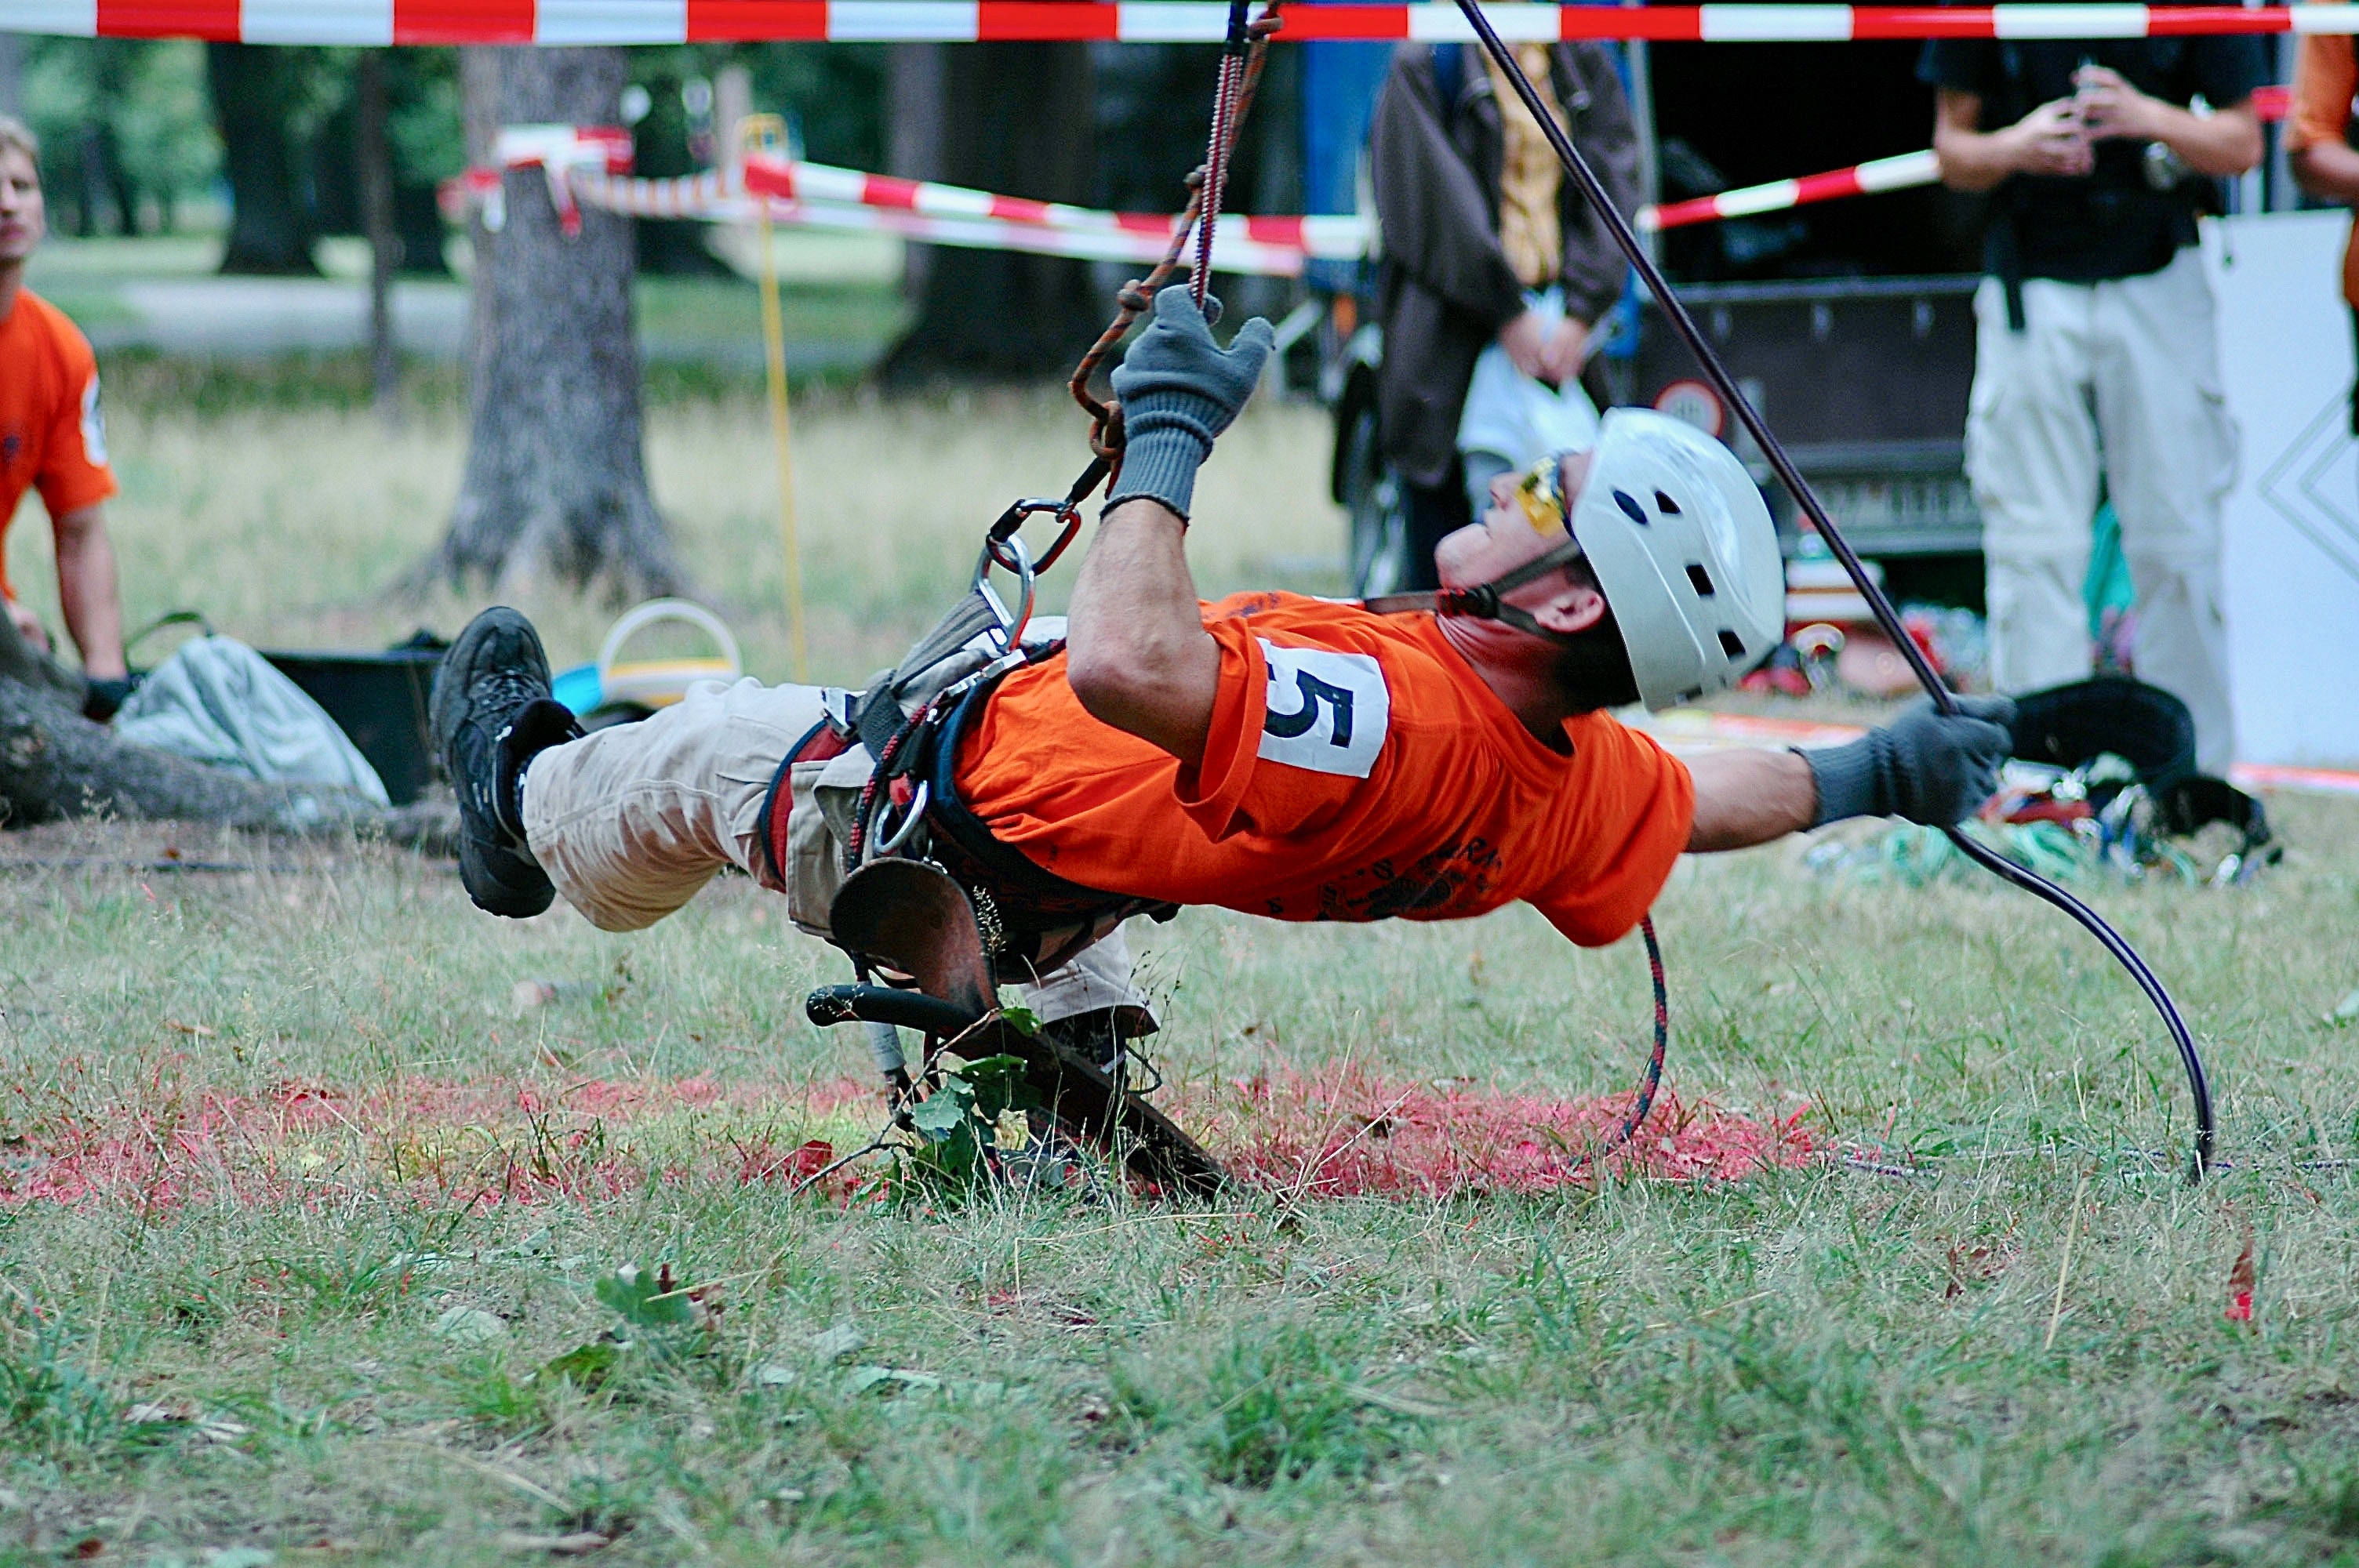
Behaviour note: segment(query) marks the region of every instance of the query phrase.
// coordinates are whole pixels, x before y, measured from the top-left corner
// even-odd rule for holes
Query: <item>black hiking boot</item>
[[[538,915],[553,903],[554,888],[527,849],[520,808],[523,765],[538,751],[582,733],[571,712],[552,698],[549,667],[537,633],[524,615],[505,606],[482,611],[462,632],[439,665],[430,702],[432,738],[438,757],[457,795],[462,822],[459,850],[462,881],[475,905],[489,913],[517,919]]]

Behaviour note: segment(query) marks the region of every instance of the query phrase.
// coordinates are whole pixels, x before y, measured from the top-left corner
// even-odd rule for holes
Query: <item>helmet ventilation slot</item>
[[[1635,523],[1642,526],[1650,525],[1651,522],[1641,504],[1627,493],[1618,489],[1612,492],[1613,498],[1620,509]]]
[[[1726,655],[1733,659],[1745,657],[1746,653],[1743,640],[1734,632],[1723,628],[1718,634],[1719,643]]]
[[[1715,590],[1712,583],[1704,567],[1700,564],[1690,564],[1686,568],[1687,577],[1699,597],[1713,597]]]
[[[1664,492],[1658,489],[1654,493],[1654,499],[1658,512],[1666,515],[1680,515],[1681,510],[1675,501]]]

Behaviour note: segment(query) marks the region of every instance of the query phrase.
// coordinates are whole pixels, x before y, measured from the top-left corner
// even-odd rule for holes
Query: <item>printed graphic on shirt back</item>
[[[1260,638],[1269,675],[1266,710],[1257,753],[1264,760],[1312,771],[1358,778],[1369,776],[1389,729],[1389,695],[1380,663],[1373,655],[1282,646]]]

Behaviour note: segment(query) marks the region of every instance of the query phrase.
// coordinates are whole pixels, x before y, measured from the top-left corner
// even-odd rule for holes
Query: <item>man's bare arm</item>
[[[120,678],[127,674],[115,559],[104,524],[103,505],[96,503],[67,513],[53,522],[61,612],[68,630],[82,655],[84,674],[96,679]]]
[[[1114,507],[1103,518],[1080,574],[1069,612],[1068,679],[1084,709],[1104,723],[1147,740],[1190,766],[1202,761],[1219,686],[1219,646],[1202,626],[1201,608],[1184,552],[1185,524],[1162,503],[1139,498]]]
[[[2224,178],[2244,174],[2257,165],[2265,147],[2257,114],[2249,101],[2201,114],[2146,94],[2111,69],[2088,65],[2077,72],[2079,114],[2091,138],[2164,142],[2199,175]]]
[[[2071,99],[2039,105],[2013,125],[1987,133],[1979,129],[1983,101],[1978,94],[1943,88],[1937,92],[1934,146],[1943,184],[1965,192],[1987,192],[2016,173],[2074,177],[2089,174],[2094,166],[2088,142],[2072,113]]]
[[[1816,787],[1809,762],[1797,752],[1747,749],[1708,752],[1688,761],[1694,789],[1694,815],[1687,848],[1691,853],[1732,850],[1767,843],[1811,827],[1817,807]]]
[[[1750,750],[1706,752],[1689,764],[1694,790],[1694,811],[1688,848],[1691,851],[1726,850],[1767,843],[1788,834],[1856,816],[1898,816],[1928,826],[1950,827],[1971,816],[1995,791],[2002,764],[2010,752],[2016,705],[2005,696],[1956,698],[1960,712],[1943,715],[1922,698],[1855,741],[1806,752]]]
[[[1251,395],[1272,348],[1272,329],[1260,318],[1246,322],[1225,350],[1211,335],[1219,302],[1207,297],[1211,320],[1180,287],[1165,287],[1155,296],[1148,321],[1110,378],[1125,416],[1124,458],[1069,608],[1068,680],[1084,709],[1103,722],[1147,740],[1192,767],[1202,761],[1221,675],[1219,646],[1206,631],[1184,547],[1196,470]]]
[[[2290,168],[2297,183],[2309,194],[2321,200],[2359,204],[2359,151],[2341,141],[2321,141],[2288,153]]]

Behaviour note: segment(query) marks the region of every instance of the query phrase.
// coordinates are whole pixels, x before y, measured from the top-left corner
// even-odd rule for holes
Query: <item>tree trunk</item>
[[[941,180],[944,67],[952,47],[938,43],[907,43],[891,46],[887,65],[886,101],[892,107],[887,127],[886,172],[897,178],[921,181]],[[905,244],[902,291],[911,308],[921,307],[936,247],[912,243]]]
[[[444,254],[446,236],[434,178],[407,165],[397,138],[388,155],[393,174],[393,207],[399,241],[398,264],[402,276],[449,278],[451,275]],[[439,104],[440,81],[426,51],[393,48],[384,51],[389,126],[406,116],[416,116],[428,104]]]
[[[617,603],[684,587],[669,533],[652,501],[644,467],[639,362],[632,321],[633,237],[628,219],[584,209],[579,236],[566,237],[539,168],[510,169],[506,178],[506,225],[495,235],[476,219],[470,370],[471,446],[446,540],[422,568],[429,577],[511,588],[548,573],[576,589],[599,590]],[[471,159],[483,161],[501,124],[615,124],[626,70],[622,49],[510,47],[462,50],[462,76]]]
[[[11,827],[82,816],[203,821],[246,828],[295,832],[353,830],[423,846],[448,848],[455,829],[455,815],[446,800],[389,810],[348,792],[317,785],[261,783],[129,741],[82,716],[82,678],[29,647],[6,616],[0,616],[0,823]]]
[[[1095,193],[1093,71],[1088,45],[1001,41],[938,50],[939,109],[897,100],[897,113],[934,114],[936,178],[999,193],[1090,205]],[[1103,327],[1112,303],[1098,297],[1084,262],[1009,253],[937,246],[924,261],[919,318],[884,366],[889,380],[943,374],[1025,377],[1066,370]],[[924,75],[912,56],[909,76]]]
[[[390,425],[398,417],[398,369],[391,308],[391,281],[399,263],[400,243],[394,212],[392,164],[387,136],[385,50],[371,49],[364,52],[357,66],[355,149],[364,232],[370,245],[369,329],[374,403],[379,416]]]
[[[272,46],[217,43],[206,45],[209,84],[223,152],[223,169],[233,194],[233,226],[220,270],[226,274],[317,275],[310,220],[299,199],[296,158],[288,121],[296,99],[293,64]]]

